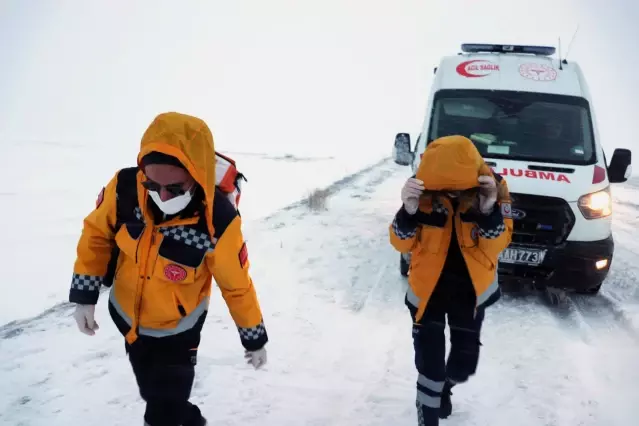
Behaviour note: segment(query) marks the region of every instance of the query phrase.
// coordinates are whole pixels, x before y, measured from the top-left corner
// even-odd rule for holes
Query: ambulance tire
[[[409,263],[405,260],[404,256],[400,253],[400,271],[401,275],[405,277],[408,276],[409,268]]]

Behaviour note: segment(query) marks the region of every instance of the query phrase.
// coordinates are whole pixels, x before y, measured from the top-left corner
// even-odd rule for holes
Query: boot
[[[195,405],[191,404],[191,414],[188,419],[183,426],[206,426],[208,423],[205,417],[201,413],[200,409]]]
[[[441,396],[441,402],[439,412],[439,418],[444,419],[448,418],[452,412],[452,407],[451,396],[452,394],[451,389],[454,385],[447,380],[442,391]]]
[[[207,420],[203,416],[193,422],[193,421],[189,423],[184,425],[185,426],[207,426],[208,424]]]
[[[439,426],[438,410],[433,408],[428,407],[423,405],[418,401],[416,402],[417,414],[417,426]]]

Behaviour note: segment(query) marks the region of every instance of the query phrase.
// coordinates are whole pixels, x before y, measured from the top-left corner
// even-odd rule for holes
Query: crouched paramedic
[[[142,398],[146,401],[145,426],[198,426],[207,424],[199,408],[189,402],[200,335],[207,313],[214,277],[238,330],[248,363],[258,368],[266,362],[265,345],[268,339],[255,289],[248,271],[249,265],[247,250],[241,230],[241,219],[229,196],[216,185],[216,158],[211,131],[201,119],[177,113],[165,113],[157,116],[142,137],[137,167],[121,169],[100,193],[95,209],[85,219],[78,246],[69,300],[77,304],[74,316],[81,331],[92,336],[98,327],[94,317],[100,286],[106,282],[113,250],[118,251],[108,306],[113,321],[125,338],[125,346]]]
[[[416,368],[418,372],[416,401],[419,426],[439,425],[439,418],[447,418],[452,412],[451,389],[455,384],[464,382],[475,373],[479,359],[480,333],[485,308],[499,299],[500,295],[496,270],[499,254],[511,242],[512,226],[509,191],[505,180],[491,171],[471,141],[463,136],[448,136],[433,141],[424,152],[415,177],[408,179],[402,190],[402,205],[389,228],[391,244],[402,253],[411,253],[409,284],[405,300],[413,320],[413,337]],[[446,317],[450,328],[450,356],[445,360],[445,333]]]

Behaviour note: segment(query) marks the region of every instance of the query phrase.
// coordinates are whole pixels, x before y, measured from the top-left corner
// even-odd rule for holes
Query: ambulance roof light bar
[[[488,44],[468,43],[464,43],[460,46],[464,53],[494,52],[495,53],[518,53],[531,54],[543,56],[551,56],[556,52],[556,48],[551,46],[539,46],[517,45]]]

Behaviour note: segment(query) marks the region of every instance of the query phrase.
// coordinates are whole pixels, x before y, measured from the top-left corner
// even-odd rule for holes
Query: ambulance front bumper
[[[606,277],[610,269],[614,250],[614,242],[612,236],[603,240],[588,242],[566,241],[560,245],[550,246],[512,244],[501,254],[498,268],[499,282],[505,284],[519,283],[524,284],[531,284],[537,288],[544,288],[551,287],[565,290],[586,291],[598,286]]]

